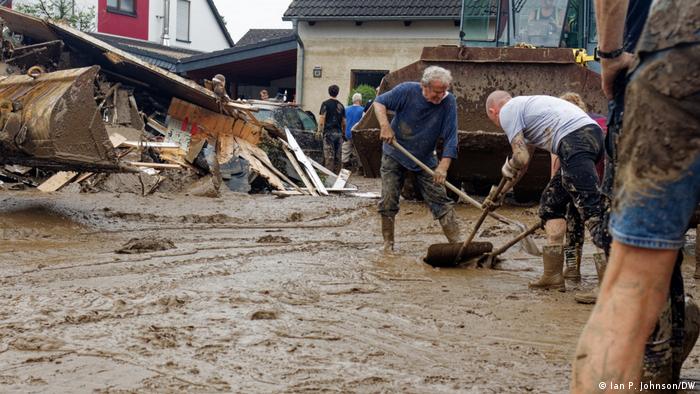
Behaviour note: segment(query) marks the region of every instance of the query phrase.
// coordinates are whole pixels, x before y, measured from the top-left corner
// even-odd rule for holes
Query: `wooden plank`
[[[159,163],[155,163],[137,162],[130,161],[126,163],[128,164],[136,167],[157,168],[170,168],[177,169],[182,168],[182,165],[178,164]]]
[[[175,149],[180,148],[180,145],[174,142],[168,142],[146,141],[131,141],[125,140],[119,146],[124,146],[138,148],[173,148]]]
[[[115,148],[120,146],[123,142],[127,140],[127,138],[121,134],[116,132],[113,132],[108,135],[110,141]]]
[[[277,190],[287,190],[280,178],[271,171],[252,153],[253,149],[257,147],[242,139],[234,137],[234,141],[238,144],[240,148],[238,154],[249,162],[251,170],[263,177]]]
[[[229,161],[234,157],[234,153],[236,142],[234,142],[234,136],[229,133],[221,133],[217,137],[218,141],[216,153],[218,162],[221,164],[225,163]]]
[[[308,178],[305,173],[301,168],[300,164],[298,163],[296,158],[289,148],[288,148],[286,144],[282,145],[283,150],[287,156],[293,167],[312,196],[318,196],[320,195],[316,190],[313,185],[313,184]]]
[[[333,182],[337,181],[337,179],[338,175],[335,174],[314,160],[310,157],[308,157],[309,160],[316,169],[329,177],[333,180]],[[350,187],[356,188],[358,187],[354,185],[346,182],[345,186]],[[285,144],[287,142],[281,141]]]
[[[277,175],[281,179],[295,189],[303,194],[309,194],[311,193],[306,193],[283,173],[272,165],[267,156],[262,157],[258,156],[258,154],[254,149],[250,152],[263,164],[271,171]]]
[[[329,195],[323,183],[316,172],[313,166],[296,141],[291,133],[287,127],[285,127],[285,131],[287,139],[291,149],[299,161],[303,166],[309,176],[311,181],[314,185],[318,192],[323,195]]]
[[[343,188],[346,184],[351,174],[350,170],[345,169],[341,169],[341,170],[337,178],[332,187],[332,189],[334,189]]]
[[[147,120],[147,125],[149,126],[162,135],[166,136],[168,131],[166,126],[161,124],[151,117],[150,116]]]
[[[203,148],[206,142],[206,138],[202,138],[197,140],[193,139],[190,144],[189,149],[186,156],[185,155],[185,160],[190,163],[193,163]]]
[[[95,174],[92,172],[86,172],[88,173],[83,173],[74,180],[73,183],[79,183],[89,178]]]
[[[56,191],[69,182],[78,175],[78,172],[68,171],[60,171],[48,179],[36,188],[43,192],[51,192]]]

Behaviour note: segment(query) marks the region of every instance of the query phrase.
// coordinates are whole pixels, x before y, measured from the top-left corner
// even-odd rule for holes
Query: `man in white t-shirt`
[[[564,289],[563,266],[563,246],[560,242],[566,229],[557,219],[565,219],[567,203],[572,200],[584,221],[596,246],[601,247],[609,236],[603,224],[604,199],[598,188],[598,177],[595,165],[603,154],[603,133],[598,124],[576,105],[552,96],[521,96],[513,98],[507,91],[495,91],[487,97],[486,108],[489,119],[504,130],[512,147],[513,157],[506,161],[502,169],[503,177],[510,179],[501,196],[520,180],[526,171],[535,148],[539,148],[560,156],[561,168],[551,179],[541,198],[539,216],[544,222],[550,245],[544,248],[543,256],[545,268],[543,276],[539,281],[528,284],[531,288]],[[485,204],[494,205],[490,197]],[[552,239],[558,239],[557,244],[552,244]]]

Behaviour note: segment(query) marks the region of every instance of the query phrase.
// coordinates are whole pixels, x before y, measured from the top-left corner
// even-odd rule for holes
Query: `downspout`
[[[162,45],[166,46],[170,46],[169,35],[170,12],[170,0],[164,0],[164,5],[163,26],[162,41]]]
[[[298,45],[297,52],[296,82],[296,96],[295,98],[297,105],[301,106],[303,102],[303,93],[304,71],[304,60],[305,56],[304,49],[304,45],[299,35],[298,28],[298,19],[293,19],[293,29],[296,40]]]

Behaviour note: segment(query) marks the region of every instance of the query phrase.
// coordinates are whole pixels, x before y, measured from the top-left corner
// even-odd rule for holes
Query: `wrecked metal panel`
[[[173,96],[198,105],[213,111],[218,111],[217,99],[212,92],[191,81],[153,65],[149,64],[130,54],[69,26],[49,21],[42,21],[21,13],[0,7],[0,17],[6,21],[10,30],[23,29],[25,35],[39,41],[61,39],[66,45],[79,54],[92,57],[95,63],[114,74],[121,75],[142,82],[155,93],[168,96]],[[47,29],[55,34],[48,40],[43,32]],[[32,29],[24,28],[31,23]]]
[[[0,7],[0,16],[6,23],[12,32],[21,34],[27,37],[30,37],[37,42],[53,41],[59,39],[57,35],[49,27],[43,20],[29,15],[17,12],[5,7]]]
[[[115,154],[94,99],[94,82],[100,67],[94,66],[87,68],[73,69],[44,74],[35,79],[25,75],[11,76],[0,81],[0,155],[3,162],[36,166],[94,168],[118,168]]]
[[[59,60],[63,46],[63,43],[59,40],[57,40],[16,48],[12,52],[12,58],[6,60],[6,63],[25,69],[29,68],[35,65],[41,65],[45,66],[57,64]]]

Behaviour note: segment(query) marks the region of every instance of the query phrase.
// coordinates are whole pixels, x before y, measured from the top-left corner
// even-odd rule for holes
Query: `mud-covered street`
[[[5,392],[363,392],[518,392],[568,392],[570,364],[576,341],[592,306],[576,304],[570,285],[566,293],[529,291],[526,284],[541,274],[541,261],[514,247],[496,270],[470,268],[437,270],[420,261],[430,243],[444,242],[439,226],[421,203],[403,202],[397,229],[398,254],[383,256],[374,200],[348,197],[279,197],[228,193],[217,199],[157,194],[145,198],[130,194],[45,193],[28,191],[0,191],[0,300],[0,391]],[[143,253],[114,253],[134,238],[157,240],[166,250]],[[487,219],[483,238],[499,245],[515,232]],[[536,219],[535,208],[504,208],[501,213],[531,225]],[[699,351],[695,349],[684,366],[683,379],[700,379]],[[695,295],[694,256],[689,256],[684,267],[687,292]],[[582,268],[586,287],[594,285],[595,273],[587,245]],[[479,212],[462,204],[456,212],[464,229],[468,228]],[[354,179],[364,190],[378,191],[378,180]],[[688,235],[689,245],[694,245],[694,233]]]

